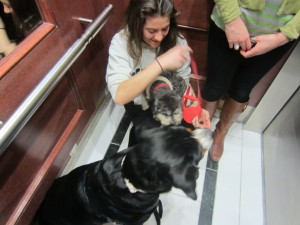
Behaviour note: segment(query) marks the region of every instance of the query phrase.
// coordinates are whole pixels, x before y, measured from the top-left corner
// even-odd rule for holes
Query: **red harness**
[[[185,94],[182,98],[183,116],[183,118],[186,122],[191,124],[193,119],[197,116],[198,116],[198,120],[200,118],[202,110],[200,103],[200,99],[194,96],[189,95],[190,93],[190,86],[188,86],[188,88]],[[187,106],[187,104],[188,100],[192,101],[191,105],[189,106]]]

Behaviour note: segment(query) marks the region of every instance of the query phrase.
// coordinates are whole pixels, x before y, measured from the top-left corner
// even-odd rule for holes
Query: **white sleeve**
[[[108,87],[109,90],[112,96],[113,100],[115,100],[117,88],[118,88],[119,84],[125,80],[127,80],[132,76],[130,75],[133,65],[133,61],[131,57],[129,55],[127,51],[127,46],[126,41],[122,33],[117,33],[113,38],[110,45],[109,50],[109,55],[107,68],[106,73],[106,80]]]

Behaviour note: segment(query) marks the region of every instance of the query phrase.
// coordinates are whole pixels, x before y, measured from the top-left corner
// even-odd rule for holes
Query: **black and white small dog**
[[[178,76],[167,71],[163,71],[152,84],[148,86],[145,92],[142,96],[142,107],[144,111],[150,107],[152,112],[154,119],[158,121],[163,125],[179,125],[182,120],[182,105],[181,100],[186,90],[187,86],[185,80],[180,76]]]
[[[83,225],[104,224],[110,222],[116,222],[121,224],[134,225],[143,224],[157,208],[160,193],[169,192],[173,186],[180,189],[189,197],[195,200],[197,198],[196,191],[196,183],[199,173],[197,165],[202,157],[202,148],[198,141],[198,134],[180,126],[169,126],[156,128],[137,130],[139,140],[139,144],[135,146],[119,152],[108,158],[86,165],[76,168],[68,174],[62,177],[57,179],[49,190],[39,210],[39,225]]]

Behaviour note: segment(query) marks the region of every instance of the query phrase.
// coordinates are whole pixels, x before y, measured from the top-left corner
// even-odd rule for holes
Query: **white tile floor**
[[[261,146],[260,134],[244,130],[242,124],[234,124],[225,142],[225,151],[219,163],[215,197],[213,220],[213,225],[263,225],[263,207],[262,184]]]
[[[262,183],[261,156],[261,142],[259,134],[244,130],[242,124],[234,124],[227,137],[225,143],[225,151],[223,156],[219,163],[212,222],[211,225],[263,225]],[[107,101],[105,109],[100,111],[81,142],[75,147],[70,161],[64,172],[65,173],[78,166],[99,160],[103,158],[124,113],[124,108],[117,106],[111,101]],[[161,223],[163,225],[203,225],[198,222],[200,213],[202,194],[206,168],[207,153],[200,163],[200,175],[197,184],[197,189],[198,199],[194,201],[186,197],[182,190],[174,189],[169,193],[160,195],[163,203],[163,217]],[[128,131],[121,145],[120,150],[126,148],[128,137]],[[155,219],[151,217],[145,225],[156,225]]]

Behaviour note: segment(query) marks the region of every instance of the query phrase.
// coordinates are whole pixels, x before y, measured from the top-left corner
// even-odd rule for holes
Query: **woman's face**
[[[143,39],[147,44],[153,48],[158,48],[160,45],[163,39],[165,38],[169,31],[170,23],[170,18],[167,16],[163,17],[157,16],[155,17],[151,17],[147,18],[145,24],[143,28]]]
[[[4,12],[8,14],[11,13],[13,12],[11,11],[13,11],[11,6],[8,0],[0,0],[3,5],[4,9]]]

